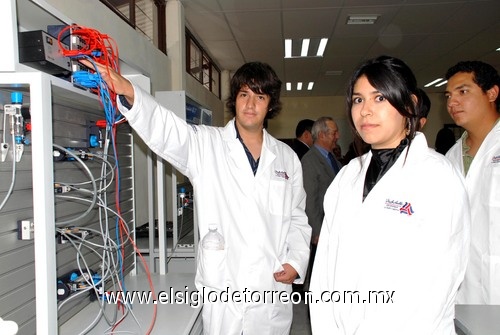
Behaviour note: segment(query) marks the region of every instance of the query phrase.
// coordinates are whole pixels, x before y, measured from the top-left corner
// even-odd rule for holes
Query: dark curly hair
[[[267,64],[259,62],[251,62],[245,64],[238,69],[232,78],[230,84],[230,95],[226,102],[226,106],[231,114],[235,117],[236,111],[235,107],[237,94],[243,86],[248,86],[255,94],[264,94],[269,95],[270,99],[267,115],[266,115],[265,119],[271,119],[277,115],[278,115],[281,110],[282,106],[280,99],[281,87],[282,83],[272,68]]]
[[[460,72],[471,73],[473,74],[473,81],[481,88],[484,93],[496,85],[500,88],[500,77],[497,71],[494,67],[489,64],[485,63],[481,61],[461,61],[447,70],[445,77],[448,80],[454,75]],[[498,112],[500,109],[500,100],[497,96],[496,103],[496,108]]]

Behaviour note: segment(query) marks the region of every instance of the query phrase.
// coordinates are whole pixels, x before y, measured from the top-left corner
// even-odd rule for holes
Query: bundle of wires
[[[94,29],[74,24],[67,26],[60,31],[58,35],[58,46],[64,56],[69,57],[74,60],[83,59],[87,59],[93,64],[98,63],[106,66],[107,69],[112,69],[120,74],[119,63],[119,56],[116,42],[109,36]],[[116,101],[116,95],[112,86],[110,91],[105,83],[102,79],[98,72],[94,68],[89,71],[83,70],[73,72],[73,82],[77,85],[93,90],[97,92],[103,105],[107,122],[111,125],[125,120],[117,110]],[[63,38],[67,36],[69,31],[72,46],[68,47],[62,42]]]
[[[113,87],[109,88],[107,84],[102,78],[96,68],[96,63],[104,65],[108,71],[113,70],[120,74],[118,52],[115,41],[108,36],[93,29],[77,25],[69,25],[60,31],[58,35],[58,44],[62,54],[74,60],[85,59],[94,65],[93,69],[72,72],[74,84],[97,92],[103,107],[106,121],[106,134],[109,134],[110,143],[113,153],[115,164],[114,171],[115,182],[116,228],[116,247],[120,282],[120,286],[125,292],[124,273],[125,246],[127,241],[131,242],[147,273],[151,291],[154,295],[154,289],[147,264],[137,247],[131,235],[127,224],[122,218],[120,207],[120,172],[116,141],[117,125],[125,121],[124,117],[119,113],[116,103],[116,95]],[[96,204],[102,208],[107,208],[105,199],[106,195],[102,188],[98,191],[93,181],[93,196],[90,202],[89,210],[81,215],[86,215]],[[73,49],[68,49],[62,42],[63,37],[67,36],[69,31]],[[158,306],[154,305],[153,319],[146,334],[150,334],[154,326]],[[55,223],[59,227],[69,224],[68,219],[64,222]],[[123,319],[123,317],[112,326],[112,332],[116,328]],[[105,155],[107,155],[107,149],[104,149]],[[107,236],[106,232],[101,233]]]

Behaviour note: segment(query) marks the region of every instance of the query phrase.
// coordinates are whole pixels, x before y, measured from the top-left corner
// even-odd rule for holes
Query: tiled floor
[[[308,315],[308,307],[306,304],[302,303],[293,306],[293,318],[291,330],[290,335],[311,335],[310,322]]]

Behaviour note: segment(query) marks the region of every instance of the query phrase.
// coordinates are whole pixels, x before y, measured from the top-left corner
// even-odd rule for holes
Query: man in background
[[[306,152],[308,152],[309,148],[312,146],[313,142],[311,131],[314,121],[310,119],[304,119],[299,121],[296,127],[296,137],[293,142],[291,146],[296,153],[300,160]]]
[[[307,290],[311,270],[319,237],[324,214],[323,202],[326,191],[341,167],[341,163],[334,157],[333,151],[340,136],[337,125],[331,117],[321,117],[313,123],[312,129],[313,145],[307,153],[302,157],[301,161],[303,172],[303,176],[304,188],[306,192],[306,212],[309,224],[312,228],[311,249],[308,272],[306,276],[304,288]]]
[[[447,109],[454,122],[465,129],[462,136],[446,155],[464,176],[471,209],[471,243],[469,261],[464,280],[458,292],[457,299],[458,304],[500,304],[500,145],[499,100],[500,78],[497,70],[490,65],[479,61],[466,61],[457,63],[446,72],[447,85],[445,95],[447,99]]]

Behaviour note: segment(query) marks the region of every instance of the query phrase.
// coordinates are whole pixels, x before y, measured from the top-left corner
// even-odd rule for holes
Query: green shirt
[[[470,155],[468,152],[470,148],[467,144],[466,141],[468,137],[468,133],[465,130],[461,137],[462,143],[462,151],[464,170],[464,176],[466,176],[473,160],[474,156]],[[500,118],[498,118],[493,127],[494,128],[498,122],[499,122]]]
[[[466,141],[468,137],[468,133],[465,130],[461,137],[462,145],[462,151],[464,170],[464,176],[468,175],[467,174],[474,157],[468,153],[468,152],[470,148],[467,144]]]

